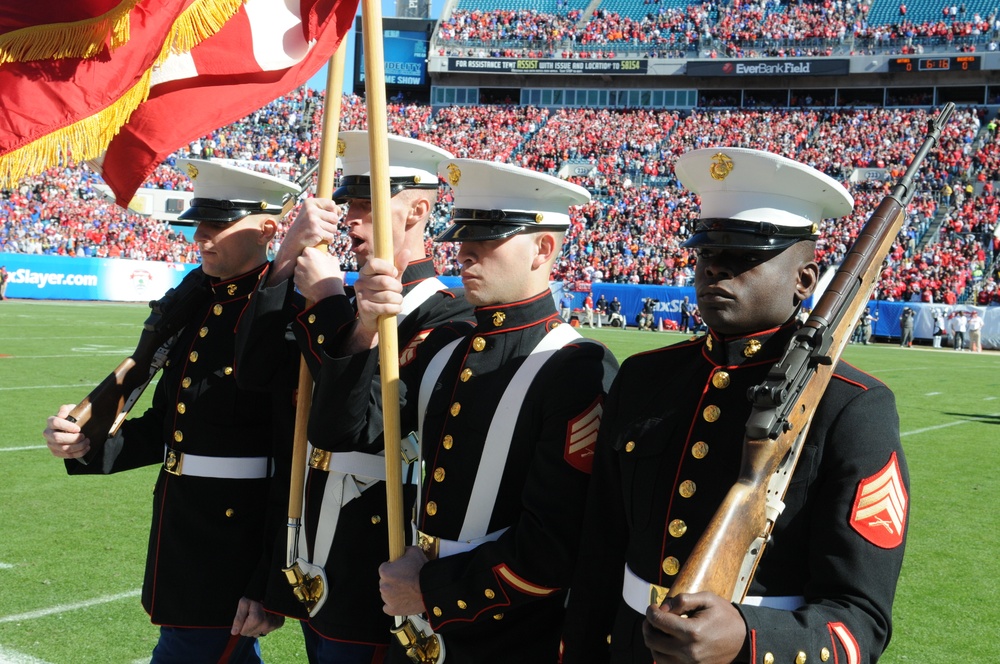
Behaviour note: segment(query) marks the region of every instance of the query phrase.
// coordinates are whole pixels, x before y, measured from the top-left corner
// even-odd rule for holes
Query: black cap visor
[[[800,241],[817,239],[818,234],[814,232],[814,227],[780,227],[770,222],[760,222],[732,219],[702,219],[697,222],[694,234],[681,245],[686,248],[706,248],[725,249],[729,248],[759,251],[782,250]]]
[[[340,185],[333,193],[332,198],[338,204],[344,203],[351,199],[371,199],[371,185],[369,176],[345,176],[341,178]],[[413,176],[390,177],[390,197],[393,197],[405,189],[416,189],[437,190],[438,182],[421,183]]]
[[[264,202],[240,202],[224,200],[197,198],[191,198],[190,207],[178,216],[178,220],[186,220],[211,223],[233,223],[253,214],[269,214],[280,215],[283,211],[281,207],[267,208]]]

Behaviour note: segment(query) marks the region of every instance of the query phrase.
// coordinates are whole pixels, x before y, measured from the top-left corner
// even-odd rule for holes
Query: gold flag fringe
[[[148,97],[150,76],[152,70],[148,70],[133,87],[106,108],[84,119],[56,130],[22,147],[0,156],[0,188],[12,188],[28,175],[37,174],[66,161],[70,157],[79,162],[99,156],[105,151],[110,142],[128,120],[132,112]]]
[[[0,65],[10,62],[20,62],[50,59],[73,58],[90,58],[99,54],[108,45],[111,51],[128,41],[130,34],[130,13],[141,0],[124,0],[119,6],[99,16],[75,22],[63,22],[26,27],[0,35]]]
[[[150,91],[152,68],[144,73],[138,82],[106,108],[88,117],[53,131],[21,147],[0,156],[0,188],[11,188],[29,175],[40,173],[61,163],[68,158],[81,162],[99,157],[126,123],[134,110],[147,99]],[[169,55],[188,52],[202,41],[211,37],[242,7],[246,0],[197,0],[176,19],[154,65],[161,64]],[[129,0],[133,6],[140,0]]]
[[[186,53],[202,41],[216,34],[247,0],[199,0],[183,11],[174,22],[170,35],[165,42],[166,52],[162,54],[158,64],[170,54]]]

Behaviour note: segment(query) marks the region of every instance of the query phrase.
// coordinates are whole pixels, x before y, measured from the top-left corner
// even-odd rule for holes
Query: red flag
[[[331,56],[352,25],[358,0],[248,0],[245,5],[216,35],[193,48],[189,54],[170,57],[156,73],[148,100],[133,113],[128,123],[111,143],[100,166],[105,181],[114,191],[118,204],[125,207],[148,174],[176,149],[192,140],[242,117],[306,82]]]
[[[107,0],[86,0],[78,5],[72,0],[58,0],[52,3],[20,3],[18,13],[6,9],[0,18],[0,88],[4,97],[0,109],[0,186],[13,186],[23,177],[62,163],[67,157],[82,160],[99,156],[135,108],[147,98],[153,67],[173,52],[183,52],[218,31],[242,4],[244,0],[126,0],[120,4]]]

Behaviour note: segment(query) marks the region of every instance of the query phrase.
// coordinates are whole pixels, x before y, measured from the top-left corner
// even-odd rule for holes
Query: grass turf
[[[142,305],[5,301],[0,306],[0,627],[0,663],[102,664],[147,661],[158,634],[139,604],[155,467],[107,477],[69,477],[43,446],[41,434],[46,418],[64,403],[75,403],[132,351],[149,308]],[[883,664],[919,663],[994,662],[993,639],[1000,631],[1000,563],[994,552],[998,519],[990,504],[1000,489],[996,460],[1000,437],[1000,353],[973,354],[925,348],[901,349],[894,345],[848,346],[844,359],[886,382],[896,393],[912,485],[908,547],[894,611],[895,631]],[[682,340],[681,334],[602,329],[582,332],[607,344],[620,357]],[[291,624],[261,640],[265,659],[272,664],[306,661],[298,626]],[[192,564],[217,564],[206,551],[203,559]],[[143,412],[150,390],[133,412]]]

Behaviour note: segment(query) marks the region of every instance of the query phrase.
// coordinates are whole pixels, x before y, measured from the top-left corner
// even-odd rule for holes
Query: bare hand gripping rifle
[[[733,485],[666,595],[707,591],[739,603],[744,599],[772,529],[784,506],[783,501],[814,414],[862,310],[868,302],[885,260],[904,222],[907,206],[915,192],[913,182],[925,157],[936,144],[955,107],[948,102],[935,120],[929,122],[928,135],[901,180],[893,187],[866,224],[807,321],[794,335],[780,361],[772,367],[763,383],[747,391],[753,408],[746,425],[741,468],[737,482]],[[659,605],[662,597],[653,597],[652,602]]]
[[[195,312],[207,302],[212,293],[207,276],[198,268],[185,276],[176,289],[169,289],[161,299],[148,302],[151,312],[145,322],[135,351],[123,361],[72,410],[67,419],[80,425],[83,434],[90,439],[91,446],[86,455],[77,460],[86,465],[99,455],[107,439],[115,434],[133,406],[166,360],[169,348],[182,328],[190,322]]]

